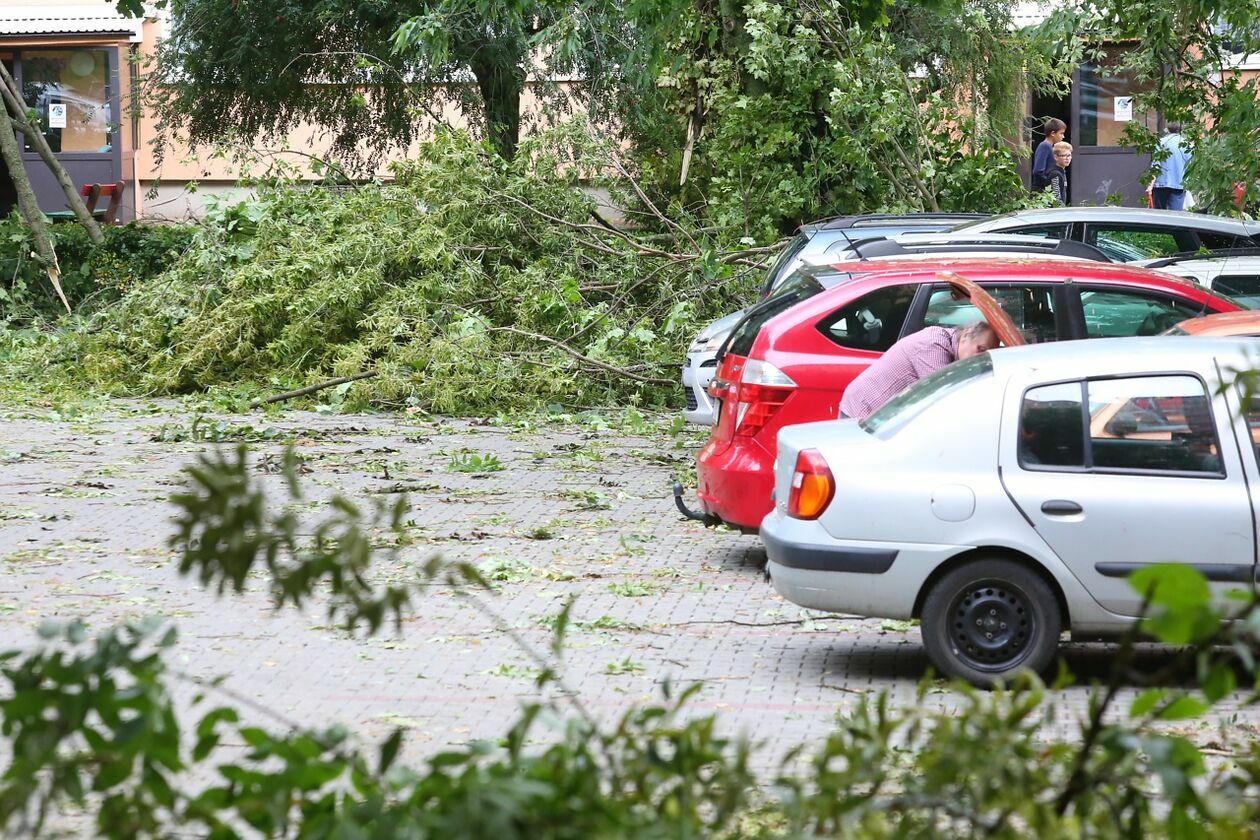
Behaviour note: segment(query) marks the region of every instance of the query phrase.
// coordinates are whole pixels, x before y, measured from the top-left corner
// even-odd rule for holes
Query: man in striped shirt
[[[863,420],[914,382],[952,363],[998,347],[1000,342],[991,325],[983,320],[958,329],[935,326],[925,328],[898,341],[880,358],[853,380],[845,391],[840,404],[840,416]]]

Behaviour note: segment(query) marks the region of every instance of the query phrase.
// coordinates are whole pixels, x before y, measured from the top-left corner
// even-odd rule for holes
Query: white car
[[[1180,276],[1193,281],[1213,291],[1233,298],[1245,306],[1252,308],[1260,307],[1260,249],[1237,249],[1230,251],[1187,254],[1153,260],[1145,260],[1136,264],[1156,270]]]
[[[1155,563],[1180,562],[1199,568],[1222,600],[1227,589],[1252,587],[1257,567],[1256,511],[1260,511],[1260,471],[1252,431],[1260,432],[1260,403],[1244,406],[1229,371],[1255,368],[1260,357],[1253,339],[1162,337],[1063,342],[995,350],[949,366],[910,387],[864,421],[842,420],[791,426],[778,434],[774,508],[761,524],[772,584],[787,600],[812,609],[895,619],[920,618],[924,647],[937,671],[985,687],[1025,669],[1044,671],[1053,661],[1062,630],[1093,638],[1122,634],[1140,611],[1140,598],[1125,577]]]
[[[830,264],[857,259],[902,259],[919,256],[926,258],[947,254],[974,256],[1010,256],[1014,254],[1035,254],[1054,257],[1108,262],[1109,258],[1099,249],[1078,242],[1012,234],[935,233],[900,234],[890,238],[879,237],[855,240],[833,240],[830,246],[803,258],[799,252],[782,255],[770,277],[788,278],[792,273],[780,274],[778,267],[788,262],[794,271],[802,266]],[[750,310],[744,309],[723,317],[704,328],[689,347],[682,374],[685,397],[684,419],[689,422],[710,425],[716,422],[713,401],[707,390],[716,372],[719,351],[730,334]],[[766,292],[768,297],[781,282],[772,280]],[[828,282],[834,282],[839,275],[831,275]]]

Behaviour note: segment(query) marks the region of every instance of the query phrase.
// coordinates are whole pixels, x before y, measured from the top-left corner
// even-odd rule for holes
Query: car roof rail
[[[1159,268],[1185,261],[1213,259],[1218,259],[1236,256],[1260,256],[1260,247],[1249,246],[1243,247],[1181,252],[1144,264],[1148,268]]]
[[[1017,235],[996,234],[982,235],[963,237],[946,236],[939,239],[907,242],[884,238],[863,239],[850,243],[848,247],[858,259],[901,256],[917,253],[956,253],[971,250],[981,250],[1019,254],[1041,254],[1077,258],[1097,262],[1113,262],[1106,254],[1094,246],[1072,240],[1058,240]]]
[[[920,219],[927,223],[955,220],[961,221],[988,218],[990,214],[963,212],[932,212],[934,213],[880,214],[852,214],[827,217],[803,223],[799,228],[836,229],[845,229],[862,226],[864,224],[876,224],[889,221],[910,222]]]

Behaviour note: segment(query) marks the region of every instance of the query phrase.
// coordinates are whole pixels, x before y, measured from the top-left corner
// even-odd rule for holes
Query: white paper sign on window
[[[1133,98],[1130,96],[1116,96],[1114,99],[1114,122],[1128,122],[1133,120]]]
[[[67,103],[50,103],[48,107],[48,122],[49,128],[55,128],[64,129],[67,125]]]

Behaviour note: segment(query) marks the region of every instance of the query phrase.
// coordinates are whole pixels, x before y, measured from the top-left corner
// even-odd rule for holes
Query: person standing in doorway
[[[1071,144],[1061,140],[1053,145],[1053,163],[1047,171],[1048,186],[1054,196],[1056,203],[1061,206],[1066,206],[1068,202],[1068,178],[1066,170],[1071,163],[1073,150]]]
[[[1033,161],[1031,179],[1031,190],[1033,194],[1041,193],[1049,184],[1047,171],[1053,164],[1053,148],[1055,144],[1064,140],[1066,125],[1063,121],[1056,118],[1048,118],[1044,125],[1045,138],[1036,148]]]
[[[1151,194],[1152,206],[1157,209],[1184,210],[1186,192],[1183,181],[1185,171],[1193,156],[1181,135],[1182,125],[1173,121],[1167,125],[1167,132],[1159,141],[1159,148],[1168,152],[1164,159],[1153,164],[1158,170],[1158,174],[1152,183]]]

